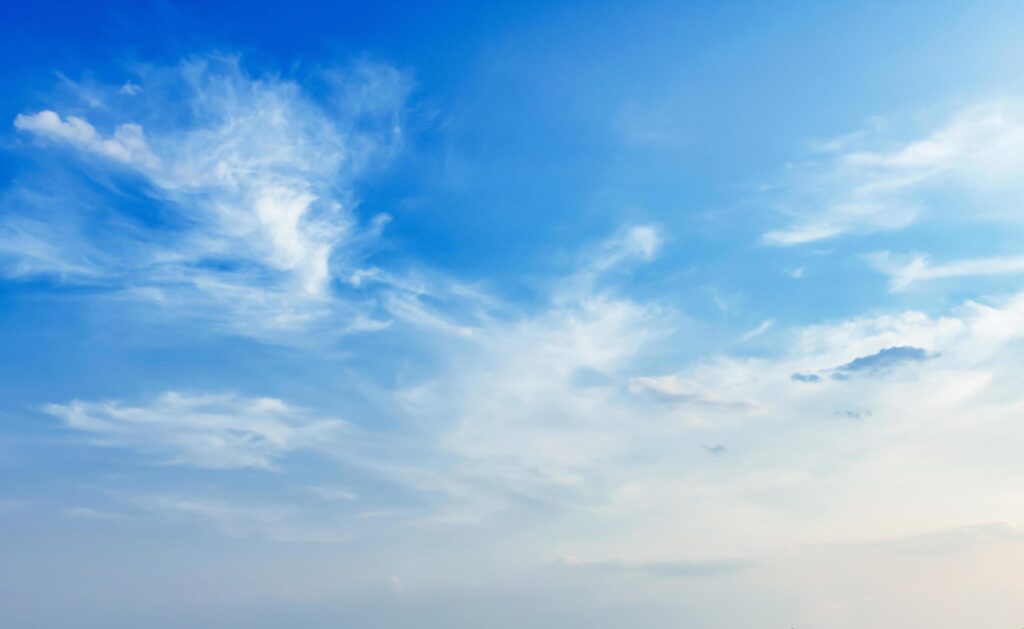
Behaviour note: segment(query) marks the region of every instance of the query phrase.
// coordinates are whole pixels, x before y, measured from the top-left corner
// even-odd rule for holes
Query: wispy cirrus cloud
[[[247,467],[273,469],[281,458],[300,450],[323,450],[339,443],[350,430],[347,422],[337,419],[318,418],[275,398],[247,398],[232,394],[204,394],[196,395],[168,392],[146,404],[132,406],[118,401],[74,401],[62,404],[49,404],[44,408],[45,412],[62,420],[67,427],[87,436],[96,445],[127,449],[155,464],[189,465],[202,468],[227,469]]]
[[[968,107],[954,113],[949,119],[913,139],[893,139],[883,131],[884,125],[822,144],[820,156],[794,166],[791,177],[782,185],[778,208],[791,224],[764,234],[761,240],[768,245],[787,246],[816,242],[846,234],[861,234],[902,229],[928,214],[948,211],[963,217],[1001,221],[1020,221],[1020,208],[1016,201],[1022,193],[1021,176],[1024,171],[1024,118],[1017,104],[1001,102]],[[945,196],[941,205],[934,202],[938,192]]]
[[[23,188],[10,194],[1,208],[9,225],[0,232],[0,250],[8,259],[9,276],[52,274],[64,281],[106,286],[128,297],[227,322],[245,333],[294,328],[330,314],[349,320],[372,315],[335,297],[330,284],[355,270],[365,234],[378,233],[383,221],[362,229],[355,215],[355,183],[366,170],[387,161],[402,143],[401,126],[410,79],[389,66],[364,63],[323,74],[326,98],[314,98],[297,83],[277,76],[252,76],[235,56],[190,57],[177,66],[142,70],[137,90],[99,89],[105,108],[85,110],[102,116],[114,130],[105,134],[82,113],[63,114],[51,108],[17,115],[15,129],[46,144],[70,149],[102,171],[107,166],[140,178],[146,185],[122,184],[160,209],[143,218],[100,200],[107,209],[106,216],[87,211],[68,180],[53,198]],[[82,107],[70,102],[72,112]]]
[[[1024,256],[1014,255],[973,258],[934,263],[927,254],[917,254],[901,260],[887,251],[873,254],[868,257],[873,267],[890,278],[889,287],[890,292],[903,292],[915,283],[936,280],[965,277],[970,277],[1019,274],[1024,273]]]
[[[738,344],[746,343],[762,335],[770,330],[774,326],[775,321],[771,319],[767,319],[756,327],[743,334],[736,342]]]
[[[575,272],[554,282],[547,305],[534,315],[514,318],[496,317],[483,321],[457,345],[441,348],[445,366],[432,376],[396,392],[406,414],[436,418],[443,429],[439,445],[450,455],[458,458],[479,477],[526,491],[583,483],[598,461],[622,454],[621,426],[630,421],[629,407],[621,402],[623,379],[646,348],[670,332],[673,312],[657,305],[638,303],[604,287],[605,274],[622,265],[652,259],[662,239],[657,229],[649,226],[634,226],[592,248]]]
[[[324,419],[280,401],[232,396],[180,396],[143,403],[83,402],[54,405],[47,410],[99,445],[123,447],[153,461],[222,469],[281,468],[292,453],[318,452],[393,490],[373,499],[372,512],[389,514],[389,526],[471,527],[521,521],[536,512],[580,529],[573,552],[592,557],[689,557],[697,547],[706,558],[750,556],[778,544],[802,544],[808,539],[843,542],[878,538],[877,521],[889,521],[894,535],[963,524],[963,513],[948,500],[950,491],[975,506],[970,518],[996,517],[1014,490],[1008,481],[1019,457],[1003,446],[1021,433],[1014,420],[1024,406],[1018,372],[1024,316],[1024,297],[1014,296],[987,304],[968,302],[938,317],[915,311],[866,315],[813,325],[774,328],[784,348],[773,355],[743,356],[720,352],[693,358],[680,357],[687,341],[685,316],[659,303],[632,298],[617,291],[613,269],[601,261],[616,256],[621,266],[645,259],[626,231],[598,246],[564,280],[551,282],[549,300],[526,314],[491,303],[487,315],[458,323],[459,332],[417,339],[432,358],[428,368],[404,370],[394,385],[375,392],[390,420],[404,428],[385,435],[357,435],[358,448],[345,445],[353,430],[338,420]],[[183,498],[153,507],[177,519],[210,523],[232,535],[291,538],[318,521],[306,504],[266,513],[225,513],[205,499]],[[947,463],[967,435],[987,455],[956,454],[962,464],[954,479]],[[315,493],[331,508],[353,504],[348,488]],[[532,544],[552,544],[543,532],[524,529]],[[885,520],[884,514],[901,507],[914,510],[898,520]],[[793,373],[816,375],[816,387],[790,378]],[[891,477],[912,462],[915,473]],[[361,485],[357,505],[372,498]],[[934,489],[937,479],[953,483],[941,492]],[[833,379],[836,372],[868,376]],[[338,523],[358,517],[346,509]],[[606,532],[638,531],[628,537]],[[759,528],[743,524],[757,517]],[[586,526],[600,520],[600,531]]]
[[[517,508],[509,492],[569,509],[594,509],[624,526],[652,527],[651,539],[667,539],[651,522],[703,517],[680,496],[701,497],[700,487],[716,487],[716,503],[726,512],[748,512],[751,491],[784,492],[812,502],[820,499],[815,466],[832,468],[838,493],[829,514],[801,524],[780,512],[773,533],[796,540],[860,504],[855,481],[881,473],[889,455],[905,447],[924,457],[934,443],[919,447],[885,441],[893,434],[906,435],[932,425],[937,443],[977,422],[1002,425],[1021,401],[1018,396],[1002,397],[1001,388],[1014,386],[1022,298],[1012,297],[987,305],[970,301],[940,317],[912,311],[856,317],[814,325],[775,328],[784,349],[769,356],[744,357],[722,352],[685,360],[665,347],[686,347],[685,318],[671,307],[624,297],[583,261],[580,271],[554,285],[549,305],[532,315],[479,321],[468,334],[452,336],[435,348],[443,362],[395,390],[400,413],[417,426],[432,426],[431,438],[420,443],[430,454],[449,462],[446,474],[419,470],[420,487],[448,495],[453,504],[468,501],[490,506],[477,514]],[[862,433],[831,442],[823,431],[835,427],[835,417],[855,417]],[[693,520],[686,530],[699,539],[723,541],[719,522]],[[732,543],[754,548],[762,535],[736,530],[725,536]],[[707,457],[706,444],[717,444],[729,457]],[[860,533],[839,526],[836,539]],[[801,450],[823,438],[812,456]],[[614,238],[595,252],[616,248]],[[955,513],[943,513],[944,522],[955,523]],[[985,412],[971,415],[967,410],[984,406]]]

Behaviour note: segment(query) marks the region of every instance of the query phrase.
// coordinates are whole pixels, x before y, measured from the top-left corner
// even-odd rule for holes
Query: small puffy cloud
[[[662,237],[656,229],[650,226],[638,226],[630,229],[624,242],[627,250],[638,255],[643,259],[648,260],[652,259],[656,254],[660,248],[662,243]]]
[[[65,404],[48,404],[44,411],[63,420],[67,427],[87,435],[93,444],[130,449],[154,463],[226,469],[251,467],[273,469],[282,457],[299,450],[321,450],[340,441],[350,427],[342,420],[316,418],[275,398],[248,398],[232,394],[196,395],[168,392],[148,404],[135,406],[115,401],[88,402],[76,400]]]
[[[63,142],[79,150],[94,153],[127,165],[144,169],[153,169],[159,166],[160,161],[148,148],[141,125],[131,123],[125,123],[117,126],[111,137],[104,139],[88,121],[76,116],[69,116],[65,119],[52,110],[45,110],[34,114],[20,114],[15,117],[14,126],[20,130],[33,133],[52,140]]]

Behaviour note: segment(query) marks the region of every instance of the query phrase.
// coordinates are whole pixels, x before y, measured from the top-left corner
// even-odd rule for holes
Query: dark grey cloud
[[[715,445],[704,446],[704,449],[711,454],[718,455],[722,455],[727,453],[728,451],[727,447],[721,444],[713,444]]]

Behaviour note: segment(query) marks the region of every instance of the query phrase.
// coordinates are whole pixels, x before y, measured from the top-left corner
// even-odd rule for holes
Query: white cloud
[[[607,241],[600,247],[599,254],[592,263],[592,268],[598,271],[606,270],[623,262],[630,259],[638,259],[642,261],[649,261],[657,255],[663,243],[663,237],[656,227],[648,225],[632,226],[620,236]]]
[[[835,609],[849,590],[815,581],[835,557],[845,558],[839,584],[879,593],[900,585],[895,576],[882,587],[856,558],[890,561],[901,578],[926,574],[930,561],[953,561],[940,553],[875,548],[879,541],[998,520],[1024,521],[1019,483],[1024,381],[1019,369],[1024,338],[1024,295],[964,304],[938,316],[912,311],[866,315],[793,328],[776,323],[770,329],[780,348],[768,355],[693,354],[687,320],[677,311],[615,292],[615,268],[648,256],[628,235],[595,246],[576,272],[553,284],[548,301],[529,314],[514,313],[465,287],[448,288],[487,312],[478,316],[426,305],[436,283],[363,272],[361,282],[404,281],[402,293],[447,332],[417,339],[433,357],[427,369],[400,372],[397,386],[375,397],[398,428],[387,435],[359,435],[358,447],[345,447],[349,429],[282,405],[252,398],[195,396],[182,402],[65,404],[51,409],[98,442],[129,447],[158,461],[222,467],[273,466],[289,453],[323,449],[374,481],[358,487],[358,503],[348,486],[288,484],[289,500],[307,492],[319,499],[307,504],[256,504],[231,499],[175,495],[138,498],[138,508],[161,518],[210,526],[230,536],[293,542],[334,542],[370,529],[415,550],[372,547],[370,562],[428,589],[467,578],[464,573],[430,571],[449,548],[421,542],[445,539],[478,562],[483,548],[497,578],[565,554],[586,558],[558,579],[607,579],[615,586],[644,579],[644,588],[624,588],[679,602],[669,578],[694,577],[701,601],[709,591],[727,600],[768,590],[816,624],[843,625]],[[827,376],[831,369],[894,347],[922,348],[928,360],[898,362],[885,370],[861,370],[840,381]],[[796,372],[827,374],[816,384],[791,380]],[[196,449],[193,432],[221,446]],[[938,589],[955,593],[962,582],[952,577]],[[846,553],[850,544],[871,545],[871,549]]]
[[[76,234],[65,225],[47,225],[39,221],[17,217],[10,217],[0,228],[0,257],[7,257],[2,272],[9,277],[22,277],[49,274],[82,280],[103,277],[104,273],[102,266],[103,256],[95,249],[79,246]]]
[[[902,292],[916,282],[950,278],[1024,273],[1024,256],[1002,256],[957,260],[936,264],[931,263],[929,256],[922,254],[913,255],[909,260],[902,262],[888,252],[880,252],[868,257],[875,268],[890,277],[890,291],[895,292]]]
[[[774,320],[768,319],[763,322],[740,337],[737,341],[737,343],[744,343],[760,336],[769,330],[774,326]]]
[[[809,243],[851,233],[865,233],[906,228],[924,214],[942,211],[954,212],[961,218],[1020,221],[1019,197],[1024,190],[1021,183],[1024,172],[1024,117],[1014,104],[997,103],[966,108],[955,113],[946,123],[925,133],[920,139],[892,142],[878,131],[855,134],[829,146],[818,160],[798,165],[792,178],[784,186],[778,209],[791,218],[790,226],[763,235],[764,243],[783,246]],[[933,205],[929,196],[942,191],[953,207],[943,210]]]
[[[367,506],[373,512],[391,513],[395,522],[450,526],[478,523],[499,512],[516,522],[537,505],[578,533],[578,553],[593,557],[621,556],[639,562],[699,558],[744,556],[788,544],[862,541],[987,520],[1016,518],[1009,481],[1020,468],[1006,445],[1023,436],[1012,420],[1024,409],[1018,366],[1024,327],[1024,295],[984,304],[970,301],[940,317],[914,311],[856,317],[797,328],[771,327],[781,349],[769,356],[739,357],[721,353],[690,355],[687,319],[675,310],[615,292],[616,268],[653,255],[652,239],[631,230],[592,249],[578,271],[553,284],[548,302],[530,314],[515,313],[467,287],[449,287],[437,294],[437,282],[388,277],[385,271],[362,273],[361,282],[400,284],[416,328],[448,332],[416,337],[417,349],[431,355],[428,368],[401,370],[396,386],[371,393],[399,429],[386,435],[360,435],[357,447],[346,446],[346,424],[314,417],[280,402],[230,396],[166,396],[147,405],[82,401],[48,408],[98,443],[132,449],[159,462],[216,467],[273,467],[291,452],[325,451],[363,474],[403,488],[402,496]],[[885,369],[851,371],[833,379],[835,368],[890,348],[919,348],[926,360],[895,362]],[[316,490],[326,500],[349,501],[348,488]],[[793,373],[823,374],[816,383],[793,381]],[[730,455],[709,458],[707,444],[720,444]],[[466,308],[444,308],[455,295],[466,295]],[[967,440],[974,445],[970,453],[956,450]],[[586,523],[595,518],[604,524],[590,529]]]
[[[404,412],[413,417],[431,418],[441,430],[439,447],[462,462],[465,472],[478,482],[515,486],[520,491],[546,491],[545,487],[579,485],[594,468],[595,462],[620,455],[625,444],[620,441],[622,427],[633,421],[619,401],[616,383],[622,370],[628,369],[641,350],[668,334],[673,313],[652,304],[638,304],[601,288],[606,273],[619,266],[654,257],[662,240],[653,227],[633,227],[595,247],[580,265],[581,269],[555,284],[547,307],[536,315],[508,320],[483,317],[465,333],[453,336],[453,343],[438,348],[445,365],[433,375],[397,391]]]
[[[21,131],[72,147],[87,156],[98,155],[136,171],[152,185],[151,196],[172,218],[170,227],[149,227],[128,216],[102,230],[104,242],[95,242],[97,230],[69,190],[67,198],[53,199],[46,211],[9,200],[3,209],[9,219],[23,222],[20,232],[0,237],[0,249],[15,261],[7,266],[10,274],[53,273],[68,281],[104,282],[132,297],[147,298],[180,311],[235,322],[237,329],[247,333],[301,326],[330,312],[340,315],[332,327],[344,329],[353,318],[370,316],[352,304],[332,304],[331,280],[355,271],[364,236],[380,233],[376,224],[363,233],[353,213],[355,181],[369,168],[386,161],[401,144],[401,116],[410,81],[392,68],[364,63],[327,77],[335,96],[326,102],[314,99],[293,82],[276,77],[251,77],[233,57],[190,58],[177,67],[149,70],[140,79],[129,105],[112,98],[107,117],[132,120],[114,124],[114,132],[107,138],[86,119],[49,110],[17,115],[14,124]],[[244,304],[260,303],[255,311],[281,310],[274,316],[246,316],[247,307],[238,307],[240,294]],[[111,253],[104,256],[91,255],[97,249]],[[39,195],[22,194],[41,204]],[[46,237],[64,231],[62,238]]]
[[[301,450],[322,450],[340,442],[349,430],[348,424],[341,420],[316,418],[275,398],[248,398],[230,394],[214,395],[192,395],[168,392],[146,405],[130,406],[120,402],[86,402],[77,400],[64,404],[49,404],[44,411],[63,420],[69,428],[89,435],[92,442],[98,445],[131,449],[155,463],[188,465],[206,468],[241,468],[250,467],[274,469],[279,460],[290,453]]]
[[[19,130],[31,132],[44,137],[66,143],[79,150],[95,153],[122,163],[145,169],[157,168],[160,160],[148,149],[141,125],[126,122],[117,126],[110,138],[103,138],[89,122],[76,116],[69,116],[64,120],[55,111],[45,110],[34,114],[20,114],[15,117],[14,126]]]
[[[567,305],[583,302],[598,292],[598,286],[616,272],[631,269],[634,265],[651,261],[657,257],[664,243],[664,236],[655,225],[634,225],[621,230],[613,236],[602,241],[595,246],[585,249],[583,254],[577,262],[577,268],[561,280],[552,295],[552,306]]]
[[[437,442],[429,457],[447,454],[448,483],[473,490],[453,501],[520,495],[545,502],[578,533],[578,551],[590,556],[657,557],[730,557],[762,552],[774,546],[859,541],[965,525],[978,520],[1023,518],[1024,512],[1005,508],[1015,490],[1006,480],[1021,469],[1003,441],[1022,432],[1011,420],[1024,406],[1024,384],[1017,369],[1024,332],[1024,295],[984,304],[970,301],[940,317],[914,311],[872,315],[776,331],[772,336],[784,345],[773,356],[742,358],[720,353],[686,361],[685,320],[676,312],[616,295],[600,284],[559,285],[546,311],[512,321],[482,323],[470,337],[448,346],[445,365],[398,391],[403,413],[414,423],[436,428]],[[832,379],[835,368],[891,348],[919,348],[925,360],[892,361],[885,369],[857,370]],[[980,451],[999,452],[991,457],[956,452],[966,438]],[[824,373],[817,384],[792,380],[793,373]],[[722,444],[729,457],[707,457],[706,444]],[[600,518],[602,527],[587,528],[587,518]],[[518,503],[507,501],[498,508],[515,510]],[[625,528],[637,535],[617,536]]]
[[[681,557],[697,548],[716,556],[758,552],[773,544],[790,545],[875,539],[885,535],[909,535],[935,528],[961,526],[985,519],[1020,519],[1024,513],[1006,506],[1017,491],[1002,477],[1019,473],[1020,464],[1001,443],[1022,432],[1013,419],[1024,407],[1018,364],[1024,332],[1024,295],[992,306],[969,302],[943,318],[915,312],[860,318],[786,331],[791,350],[774,358],[738,359],[724,356],[697,362],[675,373],[634,379],[634,388],[654,389],[674,404],[656,418],[687,417],[688,423],[674,423],[674,430],[646,443],[645,468],[624,466],[603,470],[619,478],[612,502],[602,513],[625,526],[640,527],[651,544],[597,535],[591,548],[618,546],[623,555],[634,556],[672,549]],[[792,381],[789,374],[833,367],[893,346],[923,347],[932,358],[898,364],[886,371],[860,373],[844,379],[805,383]],[[694,465],[684,443],[721,442],[729,448],[728,463]],[[758,529],[724,523],[758,520]],[[837,423],[837,416],[854,416],[859,419],[845,425]],[[712,400],[731,404],[708,405],[708,391],[718,396]],[[634,421],[629,439],[633,439],[642,422]],[[633,417],[646,415],[638,406]],[[657,522],[677,523],[662,528]]]

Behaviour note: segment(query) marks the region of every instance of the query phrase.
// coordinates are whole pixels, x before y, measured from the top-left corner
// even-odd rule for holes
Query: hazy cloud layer
[[[732,128],[747,155],[762,155],[736,115],[696,132],[699,109],[663,96],[624,107],[607,93],[568,99],[580,69],[559,65],[587,21],[576,15],[542,93],[516,74],[541,57],[518,54],[495,66],[472,59],[473,80],[452,76],[458,92],[438,94],[438,75],[427,72],[421,101],[410,71],[367,61],[270,71],[231,55],[196,55],[174,63],[58,79],[60,87],[12,111],[7,132],[18,167],[0,198],[0,264],[10,384],[0,445],[0,519],[14,533],[0,538],[0,598],[20,602],[11,626],[64,625],[118,611],[125,627],[162,617],[188,626],[516,627],[928,627],[1005,626],[1024,614],[1017,590],[1024,558],[1020,447],[1024,437],[1024,293],[1014,283],[1024,267],[1013,249],[1024,173],[1024,117],[1011,99],[875,120],[866,129],[813,145],[740,221],[730,210],[743,161],[693,153],[691,143]],[[636,52],[627,46],[591,70],[603,78]],[[700,180],[708,189],[652,185],[658,178]],[[940,280],[983,277],[997,289],[984,289]],[[606,101],[617,117],[573,108]],[[860,111],[844,111],[816,125],[860,119]],[[379,176],[389,165],[405,168],[394,180]],[[477,81],[500,83],[487,99]],[[563,107],[565,118],[533,118]]]

